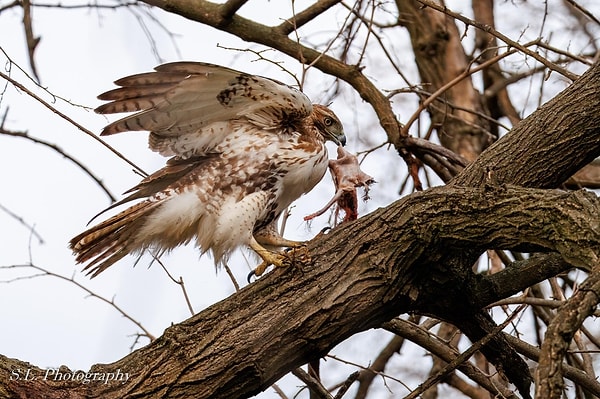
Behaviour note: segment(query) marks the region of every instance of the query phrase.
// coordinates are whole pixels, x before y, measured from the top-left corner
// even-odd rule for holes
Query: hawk
[[[135,112],[106,126],[100,135],[105,136],[128,131],[149,131],[149,148],[169,158],[164,167],[147,177],[126,193],[126,197],[109,208],[136,200],[135,204],[73,238],[69,243],[78,263],[87,263],[83,270],[95,277],[126,255],[152,249],[159,254],[194,240],[202,253],[211,252],[217,267],[225,262],[233,250],[241,246],[248,246],[263,260],[253,273],[259,277],[268,265],[283,266],[286,257],[278,249],[299,246],[299,242],[284,239],[277,231],[277,221],[281,213],[295,200],[312,189],[323,178],[328,166],[327,139],[343,147],[346,141],[340,120],[328,107],[312,103],[306,95],[292,87],[268,78],[252,75],[216,65],[193,62],[177,62],[157,66],[154,71],[125,77],[114,82],[120,87],[101,94],[98,99],[110,101],[95,109],[100,114]]]

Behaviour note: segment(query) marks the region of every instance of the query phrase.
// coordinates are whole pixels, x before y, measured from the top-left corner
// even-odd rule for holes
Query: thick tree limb
[[[547,254],[536,254],[528,259],[511,263],[507,268],[500,273],[489,275],[477,275],[476,280],[473,284],[473,290],[475,294],[476,301],[475,306],[481,308],[485,307],[501,299],[509,297],[521,291],[523,286],[530,286],[554,276],[572,269],[573,266],[567,262],[557,253],[551,253]]]
[[[118,384],[69,386],[69,397],[177,397],[229,398],[246,397],[264,390],[289,370],[327,353],[333,346],[357,332],[376,327],[397,315],[412,310],[429,295],[424,281],[444,279],[444,270],[431,268],[432,255],[449,248],[527,248],[539,250],[556,250],[573,264],[587,264],[600,257],[600,233],[598,226],[589,225],[589,220],[600,220],[600,200],[594,195],[580,191],[572,193],[511,187],[487,188],[442,187],[416,194],[337,229],[324,240],[308,243],[313,263],[307,266],[276,271],[182,323],[168,328],[162,336],[147,346],[110,365],[96,365],[91,372],[110,372],[119,369],[132,375],[128,383]],[[24,390],[52,391],[52,381],[11,381],[4,386],[13,397]],[[441,310],[445,298],[438,298]],[[461,304],[446,303],[455,308]],[[481,220],[493,221],[482,225]]]
[[[600,189],[600,159],[596,159],[589,164],[584,167],[577,172],[568,180],[564,183],[570,188],[580,188],[584,187],[592,189]]]
[[[459,185],[478,186],[488,181],[521,185],[527,187],[552,188],[560,185],[581,168],[600,156],[600,112],[596,111],[600,108],[600,63],[597,63],[573,84],[542,106],[494,144],[463,171],[452,183]]]

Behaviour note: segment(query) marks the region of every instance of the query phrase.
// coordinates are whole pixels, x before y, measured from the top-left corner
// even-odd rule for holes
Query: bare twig
[[[382,351],[378,355],[368,369],[361,370],[357,377],[359,384],[358,390],[354,399],[364,399],[367,397],[367,393],[374,379],[378,372],[383,372],[388,362],[394,354],[399,353],[405,341],[404,337],[394,335],[390,341]]]
[[[598,25],[600,25],[600,19],[599,19],[588,10],[584,7],[583,7],[575,1],[573,0],[563,0],[566,2],[583,14]]]
[[[283,62],[279,61],[275,61],[271,59],[264,56],[263,54],[267,52],[272,51],[272,49],[268,49],[256,50],[248,48],[239,48],[224,46],[220,44],[217,44],[217,47],[222,49],[240,52],[245,52],[253,54],[256,56],[258,61],[265,61],[276,66],[281,70],[290,76],[295,80],[297,85],[300,90],[301,88],[301,82],[293,72],[284,66]]]
[[[341,399],[345,394],[353,383],[357,380],[360,374],[360,372],[356,371],[348,376],[348,377],[341,385],[334,398],[335,399]]]
[[[516,52],[516,49],[511,49],[486,61],[473,68],[468,68],[456,77],[438,89],[420,104],[418,108],[402,128],[404,135],[408,136],[408,132],[411,126],[418,118],[421,112],[425,110],[434,100],[450,88],[455,85],[468,76],[486,68],[491,65],[495,64],[503,58]]]
[[[22,0],[23,16],[23,23],[25,31],[25,36],[27,44],[28,53],[30,66],[32,72],[38,83],[40,80],[35,61],[34,56],[35,50],[41,38],[34,35],[33,30],[31,11],[31,4],[29,0]]]
[[[114,298],[110,299],[110,300],[96,293],[74,279],[74,276],[70,277],[66,277],[31,263],[28,264],[0,266],[0,269],[8,270],[22,268],[30,268],[40,272],[32,275],[18,277],[13,279],[0,281],[0,283],[9,283],[18,281],[28,279],[46,276],[57,278],[68,282],[76,286],[87,293],[88,296],[96,298],[108,304],[124,317],[137,326],[143,333],[142,335],[146,337],[152,342],[156,337],[148,331],[142,324],[131,316],[115,303]]]
[[[288,398],[285,394],[283,390],[276,384],[272,384],[271,386],[274,390],[279,396],[282,399],[288,399]]]
[[[240,290],[240,286],[235,277],[231,269],[227,263],[226,262],[223,266],[225,270],[233,284],[236,291],[238,291]]]
[[[0,128],[0,134],[16,137],[24,138],[37,144],[40,144],[53,150],[75,164],[79,168],[93,180],[97,183],[100,188],[109,198],[111,202],[115,202],[116,198],[110,191],[99,177],[98,177],[85,165],[73,156],[69,154],[57,145],[38,138],[32,137],[26,132],[22,132],[10,131],[1,127]]]
[[[69,10],[70,9],[112,9],[125,8],[129,7],[140,6],[141,3],[136,1],[126,2],[127,1],[113,3],[109,4],[101,4],[95,1],[93,2],[78,4],[66,4],[61,2],[53,3],[31,2],[31,6],[35,8],[57,8]]]
[[[182,290],[186,304],[191,314],[192,315],[196,314],[195,313],[185,287],[184,280],[180,275],[179,279],[175,279],[168,270],[158,255],[152,253],[153,260],[157,262],[161,267],[165,273],[166,273],[170,280],[179,285]]]
[[[37,95],[20,83],[8,75],[0,71],[0,77],[4,79],[40,103],[54,113],[67,121],[84,133],[96,141],[97,141],[131,166],[136,170],[145,176],[149,175],[146,172],[118,151],[104,141],[98,136],[74,120],[58,110],[46,101]]]
[[[393,376],[383,372],[371,370],[367,367],[354,362],[343,359],[335,355],[329,354],[326,357],[340,362],[354,366],[362,370],[367,370],[375,372],[379,376],[385,379],[388,379],[396,382],[400,384],[409,391],[411,391],[410,387],[405,383],[399,379]]]
[[[482,30],[496,37],[505,43],[514,48],[533,58],[544,65],[549,69],[555,71],[573,81],[577,79],[579,76],[559,66],[555,63],[543,57],[536,52],[529,49],[527,45],[523,45],[511,39],[490,26],[468,18],[458,13],[452,11],[446,7],[430,0],[417,0],[422,4],[452,17],[453,18],[461,21],[467,25],[470,25]]]
[[[0,205],[0,210],[1,210],[16,220],[28,229],[31,233],[31,234],[37,238],[39,243],[42,244],[44,243],[44,239],[41,236],[35,229],[34,225],[29,225],[22,217],[16,214],[1,204]]]
[[[295,368],[297,369],[292,370],[292,374],[304,382],[311,391],[313,393],[320,399],[333,399],[333,397],[321,383],[320,381],[310,375],[307,372],[300,368]]]
[[[520,305],[504,322],[495,328],[483,338],[472,345],[468,349],[446,365],[443,369],[439,371],[436,375],[432,376],[425,381],[416,389],[404,398],[407,399],[415,399],[426,390],[438,382],[461,364],[467,361],[475,352],[479,350],[504,329],[527,305]]]
[[[428,323],[434,324],[436,320],[432,319],[420,325],[401,319],[395,319],[391,321],[384,323],[383,328],[408,339],[446,361],[451,362],[457,358],[458,354],[454,348],[427,330],[432,327]],[[517,399],[516,395],[502,387],[495,386],[488,375],[484,374],[469,362],[464,362],[458,366],[458,369],[472,380],[489,391],[491,393],[500,397],[506,398]]]
[[[298,13],[294,13],[293,17],[286,20],[276,28],[283,33],[288,34],[296,30],[307,23],[311,21],[316,17],[333,6],[341,2],[341,0],[321,0],[308,7],[304,10]]]
[[[20,0],[15,0],[14,2],[8,3],[7,4],[0,7],[0,13],[2,13],[4,11],[14,7],[18,7],[22,4]]]

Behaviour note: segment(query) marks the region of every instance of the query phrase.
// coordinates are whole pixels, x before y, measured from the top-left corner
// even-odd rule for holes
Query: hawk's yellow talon
[[[305,243],[296,242],[294,247],[286,249],[283,253],[269,251],[263,247],[253,238],[251,242],[251,247],[263,260],[247,277],[248,282],[250,282],[252,277],[259,277],[264,273],[268,266],[281,267],[287,267],[293,264],[300,263],[304,264],[310,262],[310,257],[308,253],[308,249]]]

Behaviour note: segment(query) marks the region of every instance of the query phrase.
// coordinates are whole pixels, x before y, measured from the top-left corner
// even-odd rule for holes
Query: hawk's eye
[[[333,119],[329,117],[325,117],[324,120],[325,127],[326,126],[331,126],[333,123]]]

